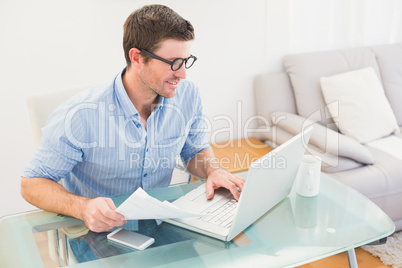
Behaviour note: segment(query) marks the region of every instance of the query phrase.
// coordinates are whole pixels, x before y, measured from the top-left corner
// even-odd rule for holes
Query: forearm
[[[107,231],[117,226],[121,226],[126,223],[124,216],[116,212],[116,208],[112,200],[112,199],[104,197],[88,198],[76,195],[69,192],[62,186],[56,182],[42,178],[22,178],[21,183],[21,194],[26,201],[44,210],[70,216],[82,220],[89,229],[95,232],[102,232]]]
[[[200,178],[206,178],[214,171],[218,169],[222,169],[217,158],[215,157],[212,149],[205,149],[201,151],[195,156],[195,157],[185,164],[188,171],[195,176],[196,176]]]
[[[75,195],[69,192],[60,184],[51,180],[43,178],[21,178],[21,194],[26,201],[37,207],[47,211],[58,213],[80,219],[84,219],[82,213],[84,211],[85,203],[89,198]]]

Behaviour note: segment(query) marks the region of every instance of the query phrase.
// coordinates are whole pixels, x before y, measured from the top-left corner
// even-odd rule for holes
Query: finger
[[[97,222],[89,227],[90,226],[87,226],[91,231],[96,232],[103,232],[107,231],[111,229],[109,226],[110,225],[105,224],[102,222],[99,221]]]
[[[104,222],[106,221],[100,218],[105,216],[101,215],[96,217],[92,217],[88,218],[85,222],[85,224],[91,231],[98,232],[103,232],[111,229],[109,225],[106,223]]]
[[[244,180],[240,177],[235,175],[233,175],[227,178],[229,179],[224,183],[223,187],[227,188],[232,194],[234,198],[238,201],[240,197],[240,193],[243,189],[244,184]]]
[[[114,211],[115,206],[112,200],[107,198],[97,198],[95,200],[97,204],[95,207],[96,208],[90,220],[91,222],[91,230],[96,230],[97,232],[102,231],[107,231],[111,229],[116,226],[120,226],[124,224],[124,216]]]
[[[246,178],[238,176],[239,175],[234,175],[236,178],[244,182],[246,181]]]
[[[111,225],[101,221],[97,221],[97,222],[89,227],[88,225],[87,227],[94,232],[103,232],[111,230],[112,228],[124,225],[124,223],[120,224],[115,224]]]
[[[212,180],[207,180],[205,185],[206,187],[206,195],[207,199],[212,199],[214,195],[213,183]]]
[[[98,226],[104,230],[102,231],[107,231],[117,226],[125,225],[124,224],[125,221],[118,221],[105,217],[100,219],[99,220]]]
[[[234,183],[240,190],[241,191],[242,191],[244,186],[245,180],[244,178],[234,175],[233,178],[230,179],[230,181]]]
[[[229,187],[227,187],[230,191],[235,199],[238,201],[240,197],[240,194],[236,185],[234,184],[233,184]]]
[[[124,221],[125,219],[125,217],[121,214],[115,211],[116,209],[114,202],[111,200],[113,199],[105,198],[105,201],[108,206],[108,209],[105,209],[104,213],[103,214],[107,217],[115,221]]]
[[[242,178],[236,175],[232,174],[231,175],[227,177],[227,181],[228,181],[234,184],[241,189],[243,188],[245,180]]]
[[[126,221],[113,221],[111,222],[104,222],[101,224],[100,225],[102,229],[102,232],[111,230],[112,229],[116,227],[118,227],[122,226],[128,222]]]
[[[113,219],[114,215],[118,213],[113,210],[108,206],[115,207],[112,200],[108,201],[107,199],[103,198],[95,198],[88,200],[86,205],[84,214],[85,216],[84,221],[86,226],[91,230],[95,232],[100,232],[109,230],[118,225],[124,224],[123,221],[117,221]],[[124,216],[120,215],[123,219],[124,221]]]
[[[104,222],[109,225],[113,227],[118,226],[124,225],[127,221],[125,220],[124,216],[114,211],[110,211],[112,210],[105,212],[105,217],[101,219]]]
[[[110,209],[115,210],[116,208],[116,207],[112,199],[108,198],[104,198],[104,199],[106,203]]]

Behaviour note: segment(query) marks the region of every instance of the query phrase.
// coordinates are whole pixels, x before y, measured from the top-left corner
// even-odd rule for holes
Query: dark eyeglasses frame
[[[180,69],[183,65],[183,63],[185,63],[184,65],[186,69],[189,69],[194,63],[197,59],[198,58],[190,54],[190,57],[186,58],[177,58],[172,61],[170,61],[161,57],[158,56],[144,49],[140,49],[141,52],[144,52],[148,54],[151,58],[159,60],[166,63],[170,65],[172,71],[176,71]],[[181,63],[178,68],[173,68],[174,64],[179,60],[181,60]],[[193,58],[194,60],[190,66],[187,66],[187,61]]]

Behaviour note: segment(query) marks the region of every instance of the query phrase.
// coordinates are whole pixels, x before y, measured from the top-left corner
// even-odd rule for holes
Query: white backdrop
[[[35,151],[26,104],[27,95],[89,83],[102,83],[112,78],[125,66],[122,45],[122,26],[127,16],[135,9],[145,4],[160,3],[168,5],[193,23],[197,32],[192,52],[200,59],[188,73],[188,78],[196,82],[200,88],[205,112],[212,125],[210,137],[217,141],[243,137],[244,122],[254,114],[252,80],[259,73],[282,70],[281,59],[284,55],[312,51],[338,49],[398,42],[402,42],[402,1],[396,0],[286,0],[250,0],[246,1],[220,0],[173,0],[169,1],[123,0],[72,0],[68,1],[52,0],[0,0],[0,118],[1,122],[0,155],[0,216],[32,209],[19,195],[19,180],[22,170]]]

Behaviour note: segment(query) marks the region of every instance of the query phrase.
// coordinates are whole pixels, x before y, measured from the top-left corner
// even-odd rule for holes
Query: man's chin
[[[177,92],[177,89],[178,85],[171,86],[173,85],[168,84],[168,87],[165,87],[165,89],[163,93],[164,93],[164,97],[167,98],[171,98],[175,96]]]
[[[176,93],[176,90],[175,90],[166,96],[164,97],[166,98],[170,98],[175,97]]]

